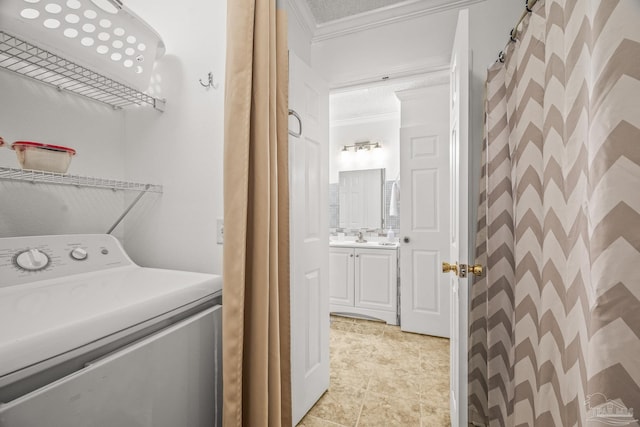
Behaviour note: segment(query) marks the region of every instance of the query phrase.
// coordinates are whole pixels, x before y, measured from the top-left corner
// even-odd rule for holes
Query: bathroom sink
[[[330,246],[339,247],[350,247],[373,248],[377,247],[384,248],[390,248],[397,247],[399,243],[389,242],[381,242],[369,241],[365,242],[349,241],[330,241]]]

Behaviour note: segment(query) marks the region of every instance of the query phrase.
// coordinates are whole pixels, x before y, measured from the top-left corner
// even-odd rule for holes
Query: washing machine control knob
[[[88,254],[86,250],[82,248],[78,247],[71,249],[70,255],[74,260],[81,261],[87,259]]]
[[[32,271],[36,271],[41,270],[47,267],[49,263],[49,258],[46,254],[41,251],[37,249],[30,249],[22,252],[17,255],[16,260],[17,265],[21,268],[25,270]]]

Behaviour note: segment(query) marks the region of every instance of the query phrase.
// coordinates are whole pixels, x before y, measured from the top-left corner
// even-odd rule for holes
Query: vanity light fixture
[[[363,150],[369,151],[372,149],[377,149],[383,147],[379,142],[367,141],[357,142],[351,145],[344,145],[341,151],[343,152],[347,152],[352,149],[355,153]]]

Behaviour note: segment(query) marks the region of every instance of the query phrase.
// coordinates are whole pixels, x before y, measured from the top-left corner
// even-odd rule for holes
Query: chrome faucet
[[[362,231],[358,231],[356,243],[364,243],[368,241],[363,237],[363,233]]]

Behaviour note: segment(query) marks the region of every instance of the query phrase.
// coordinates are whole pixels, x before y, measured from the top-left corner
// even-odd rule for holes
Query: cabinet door
[[[358,307],[395,312],[397,307],[397,259],[395,250],[369,249],[356,249],[355,252],[355,305]]]
[[[350,248],[335,248],[330,248],[329,259],[330,295],[330,303],[350,306],[354,306],[354,249]]]

